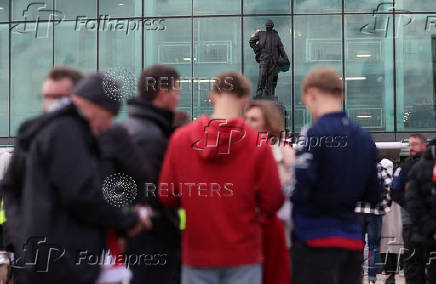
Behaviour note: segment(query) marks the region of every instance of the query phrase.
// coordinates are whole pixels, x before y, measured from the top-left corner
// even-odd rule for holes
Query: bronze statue
[[[270,19],[266,23],[266,31],[257,31],[254,36],[251,37],[249,43],[251,48],[253,49],[256,56],[256,60],[259,64],[259,75],[256,94],[256,97],[262,97],[265,90],[265,96],[275,96],[275,88],[277,85],[279,71],[288,71],[290,63],[277,30],[273,30],[274,24]]]

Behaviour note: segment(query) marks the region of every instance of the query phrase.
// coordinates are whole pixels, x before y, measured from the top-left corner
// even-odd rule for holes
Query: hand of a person
[[[151,207],[143,206],[138,206],[134,208],[137,213],[139,217],[139,221],[135,226],[135,227],[127,231],[129,237],[133,237],[137,235],[143,230],[150,230],[152,227],[152,223],[151,219],[153,212]]]
[[[436,239],[436,233],[434,233],[433,238],[435,241]]]
[[[144,229],[149,230],[151,230],[152,226],[152,222],[151,220],[153,213],[153,211],[151,207],[145,206],[143,207],[137,207],[136,206],[135,211],[136,209],[139,215],[141,224],[142,224]]]

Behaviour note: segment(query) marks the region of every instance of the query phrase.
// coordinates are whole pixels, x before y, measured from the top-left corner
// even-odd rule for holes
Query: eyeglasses
[[[413,147],[422,145],[422,143],[416,142],[412,142],[414,143],[408,143],[410,144],[408,145]]]

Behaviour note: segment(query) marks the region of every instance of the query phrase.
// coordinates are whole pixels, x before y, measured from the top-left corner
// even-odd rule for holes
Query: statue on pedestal
[[[259,74],[256,95],[258,98],[263,96],[272,97],[275,95],[275,89],[277,85],[278,77],[278,73],[281,71],[288,71],[290,64],[288,57],[285,51],[279,35],[277,31],[273,29],[274,24],[270,19],[266,23],[266,31],[257,31],[250,39],[249,43],[251,48],[253,49],[256,56],[256,60],[259,64]]]

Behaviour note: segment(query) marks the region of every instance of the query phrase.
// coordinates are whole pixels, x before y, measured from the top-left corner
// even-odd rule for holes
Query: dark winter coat
[[[128,103],[128,107],[129,119],[122,123],[127,129],[134,142],[140,149],[145,158],[151,166],[151,174],[149,179],[144,182],[148,185],[148,192],[143,188],[141,195],[137,202],[152,206],[155,216],[152,221],[153,225],[151,231],[145,231],[136,237],[129,240],[127,253],[136,253],[159,254],[166,258],[167,262],[165,266],[137,266],[131,267],[134,273],[134,277],[131,283],[146,283],[173,284],[178,282],[178,271],[180,263],[180,239],[179,218],[176,210],[164,207],[157,199],[157,191],[152,190],[157,185],[163,160],[167,147],[169,138],[173,131],[172,125],[173,121],[173,112],[168,111],[157,107],[139,98],[133,98]]]
[[[410,171],[415,164],[421,159],[421,155],[418,155],[410,157],[400,164],[400,167],[396,170],[393,181],[391,187],[391,194],[393,201],[397,202],[401,207],[405,207],[405,199],[404,201],[405,193],[405,186],[409,179],[409,175]]]
[[[107,229],[125,230],[134,226],[138,221],[138,215],[129,207],[118,208],[110,205],[103,199],[99,148],[86,120],[79,114],[75,106],[69,105],[57,111],[44,114],[21,127],[17,140],[20,156],[16,170],[20,168],[24,169],[22,184],[8,185],[5,189],[21,189],[21,193],[16,191],[19,198],[20,226],[20,241],[26,244],[16,265],[22,265],[27,277],[26,283],[90,283],[95,281],[99,274],[100,266],[90,261],[101,260],[101,255],[106,245],[106,237]],[[14,172],[14,165],[9,169]],[[36,264],[31,263],[36,259]]]
[[[435,157],[431,150],[431,147],[428,147],[421,160],[416,163],[412,168],[408,176],[409,181],[406,185],[405,194],[405,200],[406,208],[409,213],[412,220],[412,241],[416,242],[420,242],[424,241],[427,246],[436,247],[436,240],[432,238],[436,231],[436,184],[432,181],[434,162]]]

